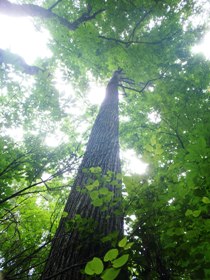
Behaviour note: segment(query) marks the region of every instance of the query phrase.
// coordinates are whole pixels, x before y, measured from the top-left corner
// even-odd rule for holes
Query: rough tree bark
[[[121,172],[119,153],[119,134],[118,129],[119,125],[118,112],[118,89],[119,75],[120,71],[116,71],[108,84],[106,91],[106,96],[103,102],[91,132],[85,153],[69,197],[66,204],[64,211],[68,213],[67,217],[61,219],[60,223],[52,243],[51,250],[41,279],[71,280],[77,280],[86,278],[81,273],[84,264],[94,256],[99,256],[104,253],[104,248],[98,237],[106,236],[108,234],[116,231],[121,235],[123,231],[123,215],[115,215],[115,208],[121,206],[111,206],[103,212],[99,207],[94,207],[91,203],[90,196],[86,193],[82,193],[78,190],[78,186],[83,190],[91,177],[90,172],[84,173],[84,168],[88,169],[92,167],[100,167],[104,176],[108,170],[116,174]],[[83,238],[78,230],[75,229],[67,230],[66,224],[70,219],[74,218],[77,213],[83,218],[90,218],[94,220],[97,226],[91,236]],[[114,198],[121,197],[121,188],[112,185],[108,182],[105,187],[114,193]]]

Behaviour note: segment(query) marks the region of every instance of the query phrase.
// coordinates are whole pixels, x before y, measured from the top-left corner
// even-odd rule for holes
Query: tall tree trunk
[[[119,153],[119,134],[118,129],[119,125],[118,108],[118,89],[119,71],[116,71],[108,84],[106,91],[106,95],[99,112],[91,132],[86,151],[82,162],[79,168],[78,173],[65,207],[64,211],[68,213],[67,217],[61,219],[59,226],[52,243],[51,251],[46,264],[42,277],[42,279],[71,280],[76,280],[86,278],[81,273],[84,264],[94,256],[99,256],[104,253],[104,244],[102,247],[101,237],[117,231],[121,236],[123,229],[123,216],[115,213],[116,208],[120,207],[120,205],[116,206],[111,205],[103,210],[99,207],[94,207],[91,201],[89,194],[85,191],[90,179],[93,179],[93,174],[86,171],[93,167],[101,167],[101,176],[105,176],[109,170],[115,175],[121,172]],[[74,219],[76,215],[81,215],[83,222],[87,221],[87,231],[89,235],[82,233],[78,225],[72,228],[71,223]],[[113,193],[113,201],[121,197],[121,188],[112,183],[108,183],[98,188],[105,187]],[[92,221],[92,227],[88,222]],[[84,231],[84,223],[82,231]]]

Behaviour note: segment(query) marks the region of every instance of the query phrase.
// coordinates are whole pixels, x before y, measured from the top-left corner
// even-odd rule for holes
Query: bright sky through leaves
[[[192,51],[195,53],[199,53],[199,52],[203,53],[206,58],[210,60],[210,32],[206,34],[201,42],[197,45],[193,47]]]
[[[14,18],[6,16],[1,14],[0,17],[0,48],[4,49],[8,49],[17,54],[23,57],[28,64],[33,64],[37,58],[51,57],[51,53],[47,46],[47,43],[50,37],[49,32],[46,30],[41,29],[39,32],[38,28],[32,22],[29,18]]]

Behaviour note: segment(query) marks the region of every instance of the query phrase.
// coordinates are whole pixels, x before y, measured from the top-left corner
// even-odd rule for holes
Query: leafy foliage
[[[88,102],[87,91],[90,75],[104,84],[113,71],[120,67],[135,90],[122,86],[124,96],[120,104],[120,113],[123,117],[120,128],[121,146],[125,149],[133,148],[149,165],[148,172],[142,176],[119,173],[116,181],[112,179],[112,174],[102,174],[98,166],[82,172],[90,172],[90,180],[82,191],[89,193],[93,205],[106,209],[111,202],[117,205],[119,201],[112,202],[112,193],[103,186],[106,181],[111,182],[117,186],[117,180],[123,178],[124,187],[123,208],[126,224],[126,237],[117,242],[115,232],[101,241],[112,245],[106,250],[102,259],[95,255],[87,264],[83,272],[92,277],[98,277],[105,280],[122,279],[122,272],[126,271],[131,279],[210,279],[210,247],[209,243],[210,225],[210,185],[209,172],[210,160],[209,121],[210,63],[200,55],[192,55],[191,50],[192,46],[199,42],[206,29],[205,24],[196,23],[197,15],[207,13],[207,1],[203,1],[204,10],[198,1],[141,1],[96,1],[58,1],[56,5],[52,0],[42,1],[45,9],[51,8],[53,13],[71,23],[76,22],[85,13],[89,16],[99,11],[94,18],[78,22],[77,28],[71,30],[57,18],[33,18],[37,27],[43,26],[51,32],[52,40],[48,43],[53,55],[51,59],[37,60],[36,67],[41,69],[36,76],[29,76],[20,65],[23,61],[11,54],[6,60],[0,57],[1,66],[0,71],[0,179],[1,190],[0,207],[0,261],[5,275],[11,279],[39,279],[50,245],[60,218],[68,218],[63,208],[88,137],[89,130],[94,119],[97,109]],[[94,221],[82,219],[79,215],[65,226],[75,226],[86,238],[94,233],[95,227]],[[67,97],[56,85],[56,76],[59,69],[66,84],[71,82],[76,94],[69,92]],[[61,133],[63,137],[62,141],[54,148],[47,144],[46,138],[54,138]],[[41,1],[18,1],[35,4]],[[85,113],[79,114],[75,111],[76,107]],[[18,132],[23,135],[18,141]]]
[[[126,250],[125,246],[130,247],[132,246],[132,244],[127,242],[127,238],[126,237],[124,238],[118,242],[118,247],[120,247],[120,252],[117,248],[111,249],[107,251],[103,259],[106,264],[105,268],[104,270],[104,265],[101,259],[97,258],[94,258],[86,264],[85,269],[85,273],[88,275],[94,276],[96,273],[96,275],[100,275],[100,279],[109,280],[107,279],[112,279],[112,280],[116,279],[120,272],[123,266],[127,263],[129,258],[129,254],[124,254],[124,250]],[[118,257],[119,253],[120,253],[120,257]]]

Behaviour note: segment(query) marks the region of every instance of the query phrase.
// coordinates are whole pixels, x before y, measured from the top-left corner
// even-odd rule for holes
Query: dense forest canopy
[[[118,174],[123,182],[122,210],[125,222],[124,239],[120,240],[108,235],[105,239],[110,241],[113,250],[100,259],[91,256],[88,269],[83,267],[82,273],[90,274],[87,279],[117,279],[120,269],[126,272],[127,279],[210,279],[210,181],[209,177],[210,155],[210,120],[209,103],[210,81],[209,62],[203,55],[193,53],[192,48],[202,40],[209,28],[210,5],[208,0],[123,0],[33,1],[16,1],[0,0],[0,14],[18,18],[29,17],[38,31],[48,30],[49,34],[48,48],[52,54],[47,57],[40,57],[32,64],[26,62],[24,58],[8,49],[0,48],[0,190],[0,269],[6,279],[40,279],[59,220],[67,214],[63,210],[86,148],[91,129],[98,112],[98,107],[88,99],[88,91],[94,81],[105,88],[114,71],[122,69],[121,78],[118,85],[120,98],[119,110],[120,128],[120,144],[121,150],[131,149],[148,164],[147,172],[142,175],[127,173],[122,164],[122,174]],[[49,145],[50,141],[54,143],[52,138],[59,138],[57,145]],[[79,220],[81,226],[85,227],[84,220]],[[97,169],[92,169],[92,173],[97,175]],[[23,133],[19,140],[18,132]]]

